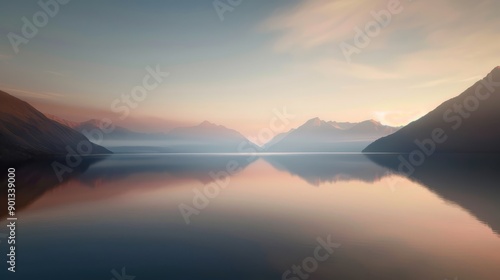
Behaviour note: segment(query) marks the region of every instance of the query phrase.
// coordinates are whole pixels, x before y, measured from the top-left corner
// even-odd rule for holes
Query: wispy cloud
[[[384,69],[375,65],[362,64],[354,63],[349,63],[345,61],[334,59],[324,59],[322,60],[314,61],[309,65],[310,69],[318,72],[322,74],[327,76],[340,77],[347,77],[356,79],[361,80],[371,81],[384,80],[394,80],[402,77],[395,71],[388,69]]]
[[[357,76],[362,77],[368,69],[378,69],[383,77],[393,77],[385,75],[396,70],[399,77],[423,78],[428,84],[421,87],[426,87],[445,82],[449,79],[465,79],[491,69],[500,63],[500,40],[496,40],[500,35],[500,18],[496,15],[500,7],[500,1],[490,0],[466,1],[444,0],[440,1],[424,0],[414,1],[400,0],[403,10],[400,14],[394,15],[390,24],[381,31],[381,35],[372,39],[372,43],[356,61],[355,65],[342,65],[343,58],[338,46],[345,40],[353,41],[356,26],[362,28],[373,19],[371,12],[387,9],[388,0],[311,0],[299,2],[296,7],[277,13],[260,27],[267,32],[274,32],[277,36],[273,46],[276,51],[282,52],[326,54],[330,62],[335,59],[346,74],[352,76],[355,71]],[[368,78],[377,76],[372,74]]]
[[[327,44],[332,45],[347,37],[360,22],[366,21],[369,12],[383,1],[345,0],[330,1],[328,0],[311,0],[309,1],[301,1],[299,5],[283,12],[276,14],[262,25],[262,30],[282,33],[281,34],[275,44],[275,49],[279,51],[306,50],[323,46]],[[359,12],[366,10],[367,13]]]
[[[65,74],[60,72],[47,70],[45,72],[55,76],[65,76]]]
[[[294,49],[300,49],[305,50],[326,45],[333,46],[342,41],[353,37],[355,27],[364,28],[367,23],[374,20],[371,12],[378,12],[388,7],[389,0],[311,0],[307,1],[300,1],[298,5],[290,9],[278,13],[263,23],[261,28],[265,31],[277,32],[281,34],[276,42],[276,49],[284,51]],[[429,41],[437,45],[442,44],[447,45],[447,41],[443,41],[443,36],[455,36],[467,29],[476,31],[475,33],[485,33],[489,32],[484,27],[485,22],[495,23],[500,21],[492,10],[500,5],[494,0],[463,1],[447,0],[438,1],[426,0],[413,1],[405,0],[400,0],[403,10],[400,14],[392,15],[391,24],[382,31],[389,34],[411,32],[417,37],[416,29],[426,30],[425,35],[432,31],[433,36],[429,36]],[[475,29],[480,25],[482,29]],[[386,40],[391,36],[384,36]],[[493,29],[499,30],[491,25]]]
[[[480,76],[476,76],[478,75],[471,77],[460,80],[460,82],[465,82],[478,81],[484,77]]]
[[[436,87],[447,84],[452,84],[469,83],[473,82],[478,81],[484,77],[480,76],[477,76],[477,75],[472,77],[466,78],[451,79],[451,78],[433,80],[424,82],[410,87],[408,88],[414,89],[427,88],[431,88]]]
[[[8,88],[1,86],[1,90],[8,92],[14,95],[15,96],[23,98],[24,97],[40,99],[59,99],[64,97],[64,95],[59,93],[48,92],[44,92],[40,91],[41,92],[35,92],[27,90],[18,89],[12,88]]]
[[[434,80],[426,82],[413,86],[409,87],[412,88],[416,89],[421,88],[429,88],[437,86],[448,83],[456,82],[456,80],[450,79],[437,79],[439,80]]]

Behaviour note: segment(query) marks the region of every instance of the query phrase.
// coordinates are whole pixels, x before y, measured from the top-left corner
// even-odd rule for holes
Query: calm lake
[[[7,273],[6,257],[7,249],[6,238],[0,240],[3,279],[89,279],[93,280],[150,279],[246,279],[250,280],[287,279],[345,279],[498,280],[500,276],[500,177],[495,159],[471,159],[467,156],[447,157],[430,162],[415,171],[410,178],[398,174],[397,168],[390,168],[394,161],[381,155],[374,159],[361,154],[291,154],[255,156],[245,155],[160,155],[115,155],[83,165],[70,174],[65,174],[66,181],[59,183],[49,162],[36,162],[16,167],[17,189],[17,204],[16,273]],[[5,208],[0,213],[4,222],[7,215]],[[0,233],[8,233],[4,226]]]

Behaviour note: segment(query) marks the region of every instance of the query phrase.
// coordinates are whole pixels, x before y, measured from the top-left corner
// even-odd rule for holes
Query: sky
[[[268,127],[277,110],[284,109],[295,117],[289,125],[291,129],[314,117],[327,120],[356,122],[371,119],[390,125],[403,125],[425,114],[443,102],[459,94],[500,64],[500,16],[500,1],[492,0],[467,1],[463,0],[250,0],[190,0],[180,1],[158,0],[86,0],[71,0],[65,4],[58,4],[58,9],[43,22],[43,8],[35,1],[3,1],[0,5],[0,89],[29,102],[42,111],[75,121],[107,117],[138,131],[163,131],[177,126],[194,125],[206,120],[238,130],[249,137]],[[148,73],[147,67],[170,73],[158,85],[147,91],[145,99],[131,106],[127,116],[112,109],[112,104],[142,84]],[[24,18],[31,23],[39,23],[38,29],[29,39],[23,35]],[[12,33],[25,39],[13,47]],[[46,3],[56,0],[41,0]]]

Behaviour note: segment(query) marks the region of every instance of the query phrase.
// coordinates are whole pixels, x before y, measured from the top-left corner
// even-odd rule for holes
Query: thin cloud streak
[[[297,6],[277,14],[262,24],[261,30],[278,33],[273,47],[277,52],[310,53],[332,50],[326,54],[331,66],[342,68],[338,72],[344,72],[346,76],[355,76],[364,80],[401,77],[423,78],[422,82],[430,82],[439,79],[463,79],[491,70],[500,59],[500,41],[495,39],[500,35],[500,20],[494,11],[500,10],[500,1],[484,0],[475,2],[446,0],[440,1],[423,0],[410,2],[400,1],[404,9],[400,14],[394,15],[390,24],[381,31],[380,35],[372,39],[372,43],[357,57],[354,65],[343,64],[344,58],[337,44],[347,40],[352,45],[356,27],[363,28],[369,21],[374,20],[370,12],[387,8],[387,0],[378,1],[356,0],[314,0],[300,2]],[[367,77],[362,77],[371,68]],[[374,72],[379,72],[380,78]]]
[[[12,93],[14,96],[21,97],[26,97],[40,99],[57,99],[64,98],[64,95],[59,93],[45,92],[39,92],[41,91],[33,92],[31,91],[18,89],[1,87],[1,90]]]

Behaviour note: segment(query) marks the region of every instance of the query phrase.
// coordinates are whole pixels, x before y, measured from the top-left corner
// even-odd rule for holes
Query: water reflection
[[[313,254],[319,237],[331,236],[341,247],[326,261],[321,263],[308,279],[455,279],[495,279],[500,273],[500,239],[489,227],[496,228],[499,210],[495,203],[499,198],[494,188],[500,180],[492,161],[457,158],[437,161],[417,170],[410,180],[397,174],[394,159],[387,157],[369,159],[362,155],[276,155],[259,158],[246,156],[167,155],[121,156],[115,155],[84,167],[60,184],[51,179],[54,175],[49,165],[40,162],[18,167],[18,189],[27,195],[20,211],[19,254],[22,264],[14,279],[112,279],[111,270],[126,267],[128,273],[142,279],[281,279],[284,272]],[[236,162],[240,169],[232,177],[229,185],[193,218],[192,224],[186,225],[178,209],[180,203],[192,204],[195,189],[201,190],[217,179],[209,174],[227,170],[227,162]],[[400,182],[396,192],[391,191],[388,184],[397,178]]]
[[[100,161],[105,159],[105,157],[86,157],[80,164],[73,168],[71,172],[67,172],[62,176],[63,182],[58,178],[52,166],[53,160],[38,160],[10,165],[1,169],[6,170],[9,168],[15,168],[16,180],[16,211],[20,212],[50,190],[66,183],[76,177],[80,176],[86,172],[90,166]],[[3,187],[7,185],[7,173],[2,172],[0,176],[0,183]],[[0,195],[0,201],[7,201],[7,188],[2,188]],[[0,207],[0,218],[7,217],[7,207]]]
[[[231,172],[236,173],[241,171],[258,158],[256,156],[248,155],[227,155],[180,154],[159,154],[157,155],[114,155],[107,160],[98,164],[79,177],[79,180],[92,186],[98,182],[115,181],[136,174],[150,173],[161,174],[166,177],[185,178],[189,178],[198,180],[203,183],[208,183],[215,180],[210,174],[212,172],[216,173],[228,170],[228,164],[237,168],[237,172]]]
[[[318,186],[324,183],[332,183],[342,181],[358,180],[369,183],[372,183],[392,174],[390,170],[382,167],[367,160],[363,155],[347,154],[339,154],[335,155],[329,154],[306,154],[302,155],[292,154],[281,154],[262,157],[277,169],[286,171],[303,179],[311,185]]]
[[[394,172],[404,175],[427,187],[444,199],[458,205],[467,210],[483,222],[489,225],[496,232],[500,234],[500,156],[483,154],[462,154],[460,155],[434,155],[426,159],[424,163],[411,169],[402,166],[399,155],[368,155],[368,158],[382,166],[390,169]]]
[[[106,158],[89,158],[71,173],[65,173],[65,182],[58,182],[50,161],[43,161],[31,162],[17,167],[19,179],[17,183],[21,198],[19,207],[22,209],[34,201],[48,190],[63,184],[69,180],[75,180],[90,188],[104,186],[110,182],[124,180],[136,174],[149,174],[150,178],[154,177],[156,181],[161,181],[165,187],[176,180],[193,179],[205,184],[213,182],[217,179],[213,174],[223,172],[227,173],[228,163],[233,162],[241,172],[260,157],[248,155],[235,155],[169,154],[159,154],[157,155],[116,155]],[[311,185],[316,186],[327,183],[356,180],[372,183],[392,174],[393,172],[366,159],[364,155],[357,155],[305,154],[301,155],[293,154],[283,154],[281,155],[268,155],[261,157],[279,171],[283,171],[301,178]],[[6,215],[6,210],[2,209],[1,215]]]

